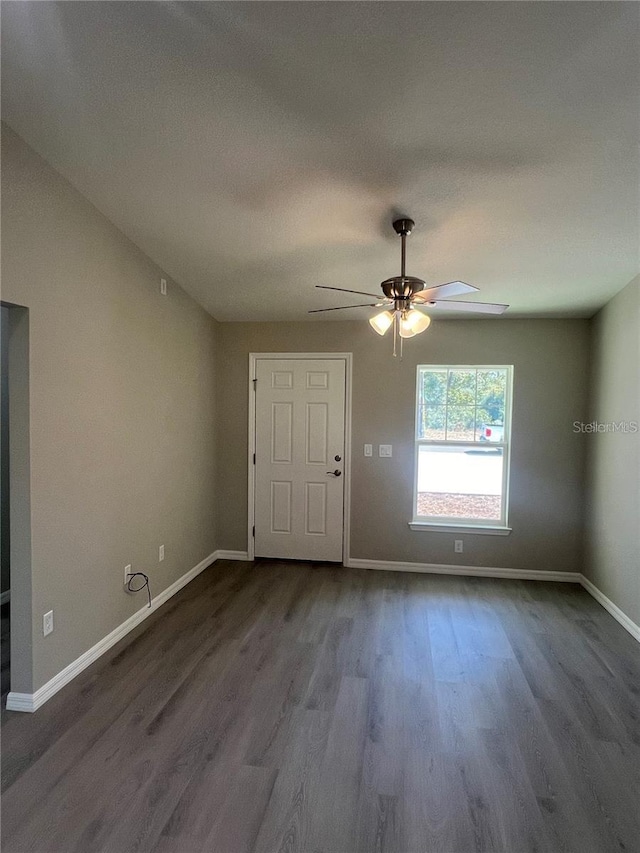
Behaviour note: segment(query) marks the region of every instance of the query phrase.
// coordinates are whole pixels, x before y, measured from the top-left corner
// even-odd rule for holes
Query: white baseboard
[[[35,694],[16,693],[10,692],[7,697],[6,704],[7,710],[32,713],[36,710],[36,706],[34,704],[34,698]]]
[[[372,560],[354,558],[350,558],[345,565],[349,567],[379,570],[396,571],[465,576],[547,581],[577,583],[581,583],[581,574],[573,572],[548,571],[454,565]]]
[[[215,552],[215,560],[221,559],[243,561],[248,561],[248,555],[247,551],[243,551],[227,550],[220,549]]]
[[[603,593],[587,578],[581,574],[580,577],[580,583],[592,596],[597,601],[640,643],[640,626],[635,623],[615,604]]]
[[[6,603],[10,601],[10,597],[11,593],[10,589],[5,591],[0,594],[0,605],[4,605]]]
[[[157,596],[153,598],[151,608],[145,606],[139,610],[32,694],[9,692],[6,704],[6,710],[28,712],[34,712],[81,672],[93,663],[114,645],[204,570],[218,559],[241,559],[241,557],[228,557],[229,554],[242,552],[227,552],[215,551],[186,573]]]
[[[579,583],[640,643],[640,627],[635,623],[588,579],[583,574],[571,572],[547,571],[484,567],[456,566],[441,564],[427,564],[407,562],[385,561],[351,558],[344,564],[349,567],[379,570],[412,572],[451,575],[562,582]]]

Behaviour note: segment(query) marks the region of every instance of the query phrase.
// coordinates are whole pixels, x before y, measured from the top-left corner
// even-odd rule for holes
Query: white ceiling
[[[510,316],[590,316],[639,271],[638,47],[640,5],[626,2],[392,2],[243,2],[3,2],[2,6],[2,110],[4,119],[170,275],[220,320],[307,319],[306,310],[361,301],[313,288],[316,283],[376,292],[381,279],[399,273],[399,244],[390,226],[394,210],[412,216],[418,224],[409,242],[407,272],[435,284],[458,278],[481,287],[476,299],[511,303]],[[361,310],[319,315],[331,319],[355,319]]]

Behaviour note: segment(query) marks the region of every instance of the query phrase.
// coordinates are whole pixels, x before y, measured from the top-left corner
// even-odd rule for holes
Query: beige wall
[[[354,352],[351,556],[369,559],[581,572],[584,453],[584,437],[573,433],[572,423],[585,417],[587,384],[588,320],[502,320],[435,321],[427,333],[406,343],[404,361],[392,357],[390,340],[378,338],[364,322],[220,324],[218,339],[219,482],[223,497],[219,505],[220,548],[246,549],[247,497],[247,437],[248,353],[253,352]],[[513,449],[511,470],[510,537],[414,532],[407,527],[412,513],[414,401],[417,363],[514,364]],[[393,459],[363,458],[363,443],[393,443]],[[464,555],[453,554],[453,538],[464,538]]]
[[[640,432],[595,432],[587,436],[589,505],[586,520],[586,576],[636,623],[640,623]],[[592,320],[591,388],[588,420],[605,424],[611,422],[640,422],[640,275],[601,310]]]
[[[144,605],[143,593],[133,597],[123,591],[124,564],[149,573],[154,596],[216,549],[215,383],[217,323],[171,281],[167,298],[159,295],[160,270],[62,178],[7,128],[2,129],[2,300],[28,307],[30,352],[30,448],[33,676],[16,674],[12,690],[31,693]],[[42,637],[42,614],[53,608],[56,629],[49,637]],[[166,560],[158,564],[158,544],[165,544]]]

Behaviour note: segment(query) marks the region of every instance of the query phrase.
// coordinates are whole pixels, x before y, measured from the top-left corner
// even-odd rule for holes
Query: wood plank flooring
[[[604,853],[640,851],[640,651],[637,643],[583,590],[573,585],[353,570],[323,565],[264,562],[249,564],[219,562],[206,571],[32,716],[2,711],[2,850],[6,853],[74,853],[152,851],[160,853],[437,853]]]

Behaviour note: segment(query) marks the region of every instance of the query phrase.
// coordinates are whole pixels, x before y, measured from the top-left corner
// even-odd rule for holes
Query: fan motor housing
[[[395,300],[399,299],[404,300],[410,299],[413,295],[423,290],[425,286],[425,282],[417,277],[407,276],[398,276],[387,279],[381,283],[381,287],[386,297]]]

